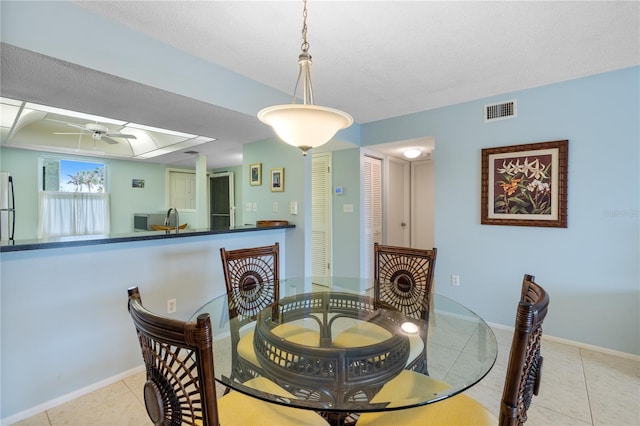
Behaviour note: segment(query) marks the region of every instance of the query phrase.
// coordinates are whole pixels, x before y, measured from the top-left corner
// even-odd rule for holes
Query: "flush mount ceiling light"
[[[421,154],[421,150],[414,148],[410,149],[408,149],[404,151],[403,155],[407,158],[412,159],[419,157]]]
[[[299,70],[298,78],[294,90],[292,104],[271,106],[260,111],[257,116],[260,121],[271,126],[279,137],[285,142],[301,149],[305,157],[309,150],[324,144],[330,140],[339,130],[349,127],[353,122],[353,118],[348,114],[336,109],[314,105],[310,69],[312,62],[311,56],[308,52],[309,46],[307,39],[307,0],[303,0],[302,52],[298,58]],[[297,88],[302,85],[303,97],[303,104],[296,104],[296,96]]]

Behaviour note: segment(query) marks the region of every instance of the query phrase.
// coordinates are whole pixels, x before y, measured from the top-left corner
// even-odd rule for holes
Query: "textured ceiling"
[[[487,2],[483,1],[332,1],[310,0],[308,23],[309,51],[314,58],[313,79],[316,103],[348,111],[359,124],[599,73],[640,64],[640,2],[520,1]],[[302,1],[206,1],[89,1],[76,3],[87,10],[286,93],[292,92],[297,74],[297,56],[300,52]],[[182,110],[161,111],[151,108],[141,112],[130,95],[122,93],[118,113],[148,115],[149,120],[159,120],[172,112],[184,111],[162,121],[173,123],[176,130],[211,136],[237,145],[271,135],[255,118],[228,112],[225,122],[239,125],[222,139],[198,117],[190,120],[190,106],[210,110],[215,107],[184,98]],[[84,102],[86,110],[91,108],[91,100],[101,89],[100,78],[109,90],[125,90],[126,84],[111,84],[114,77],[98,73],[92,76]],[[154,96],[176,96],[143,86],[138,97],[153,105]],[[58,103],[66,103],[61,90]],[[140,122],[139,118],[115,117]],[[107,115],[105,110],[93,113]],[[165,161],[177,161],[168,156]]]

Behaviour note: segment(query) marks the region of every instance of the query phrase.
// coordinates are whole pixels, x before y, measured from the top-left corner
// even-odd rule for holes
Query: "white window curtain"
[[[39,191],[39,217],[38,238],[85,235],[110,234],[110,199],[108,193],[83,193]]]

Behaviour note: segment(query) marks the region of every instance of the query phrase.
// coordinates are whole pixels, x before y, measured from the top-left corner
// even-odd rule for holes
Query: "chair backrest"
[[[499,425],[520,425],[525,423],[527,419],[527,414],[533,395],[538,395],[541,377],[543,358],[540,353],[540,344],[542,332],[542,324],[548,309],[549,297],[546,291],[539,285],[534,282],[535,277],[531,275],[525,275],[523,281],[520,301],[518,306],[515,324],[515,330],[512,343],[500,410]]]
[[[432,300],[433,288],[433,277],[437,252],[436,247],[431,250],[383,245],[374,243],[374,277],[376,281],[375,290],[375,300],[390,305],[407,315],[417,318],[427,319]],[[381,287],[378,283],[387,283]]]
[[[254,317],[263,309],[279,299],[279,242],[274,245],[233,250],[228,251],[223,248],[220,250],[227,292],[229,299],[229,314],[232,319],[239,314],[245,317]]]
[[[198,317],[196,322],[185,322],[159,316],[149,311],[142,304],[138,287],[133,287],[128,290],[129,297],[128,309],[136,329],[146,370],[146,382],[144,386],[144,399],[148,415],[155,425],[218,425],[218,421],[214,372],[211,322],[208,314],[203,314]]]

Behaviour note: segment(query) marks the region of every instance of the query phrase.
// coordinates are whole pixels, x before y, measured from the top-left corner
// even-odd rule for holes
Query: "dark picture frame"
[[[258,186],[262,185],[262,164],[260,163],[249,164],[249,184],[252,186]]]
[[[272,192],[284,192],[285,179],[284,174],[284,168],[273,168],[270,172],[270,184]]]
[[[568,158],[568,140],[553,141],[482,149],[481,162],[482,173],[481,178],[481,224],[567,228],[567,180]]]

